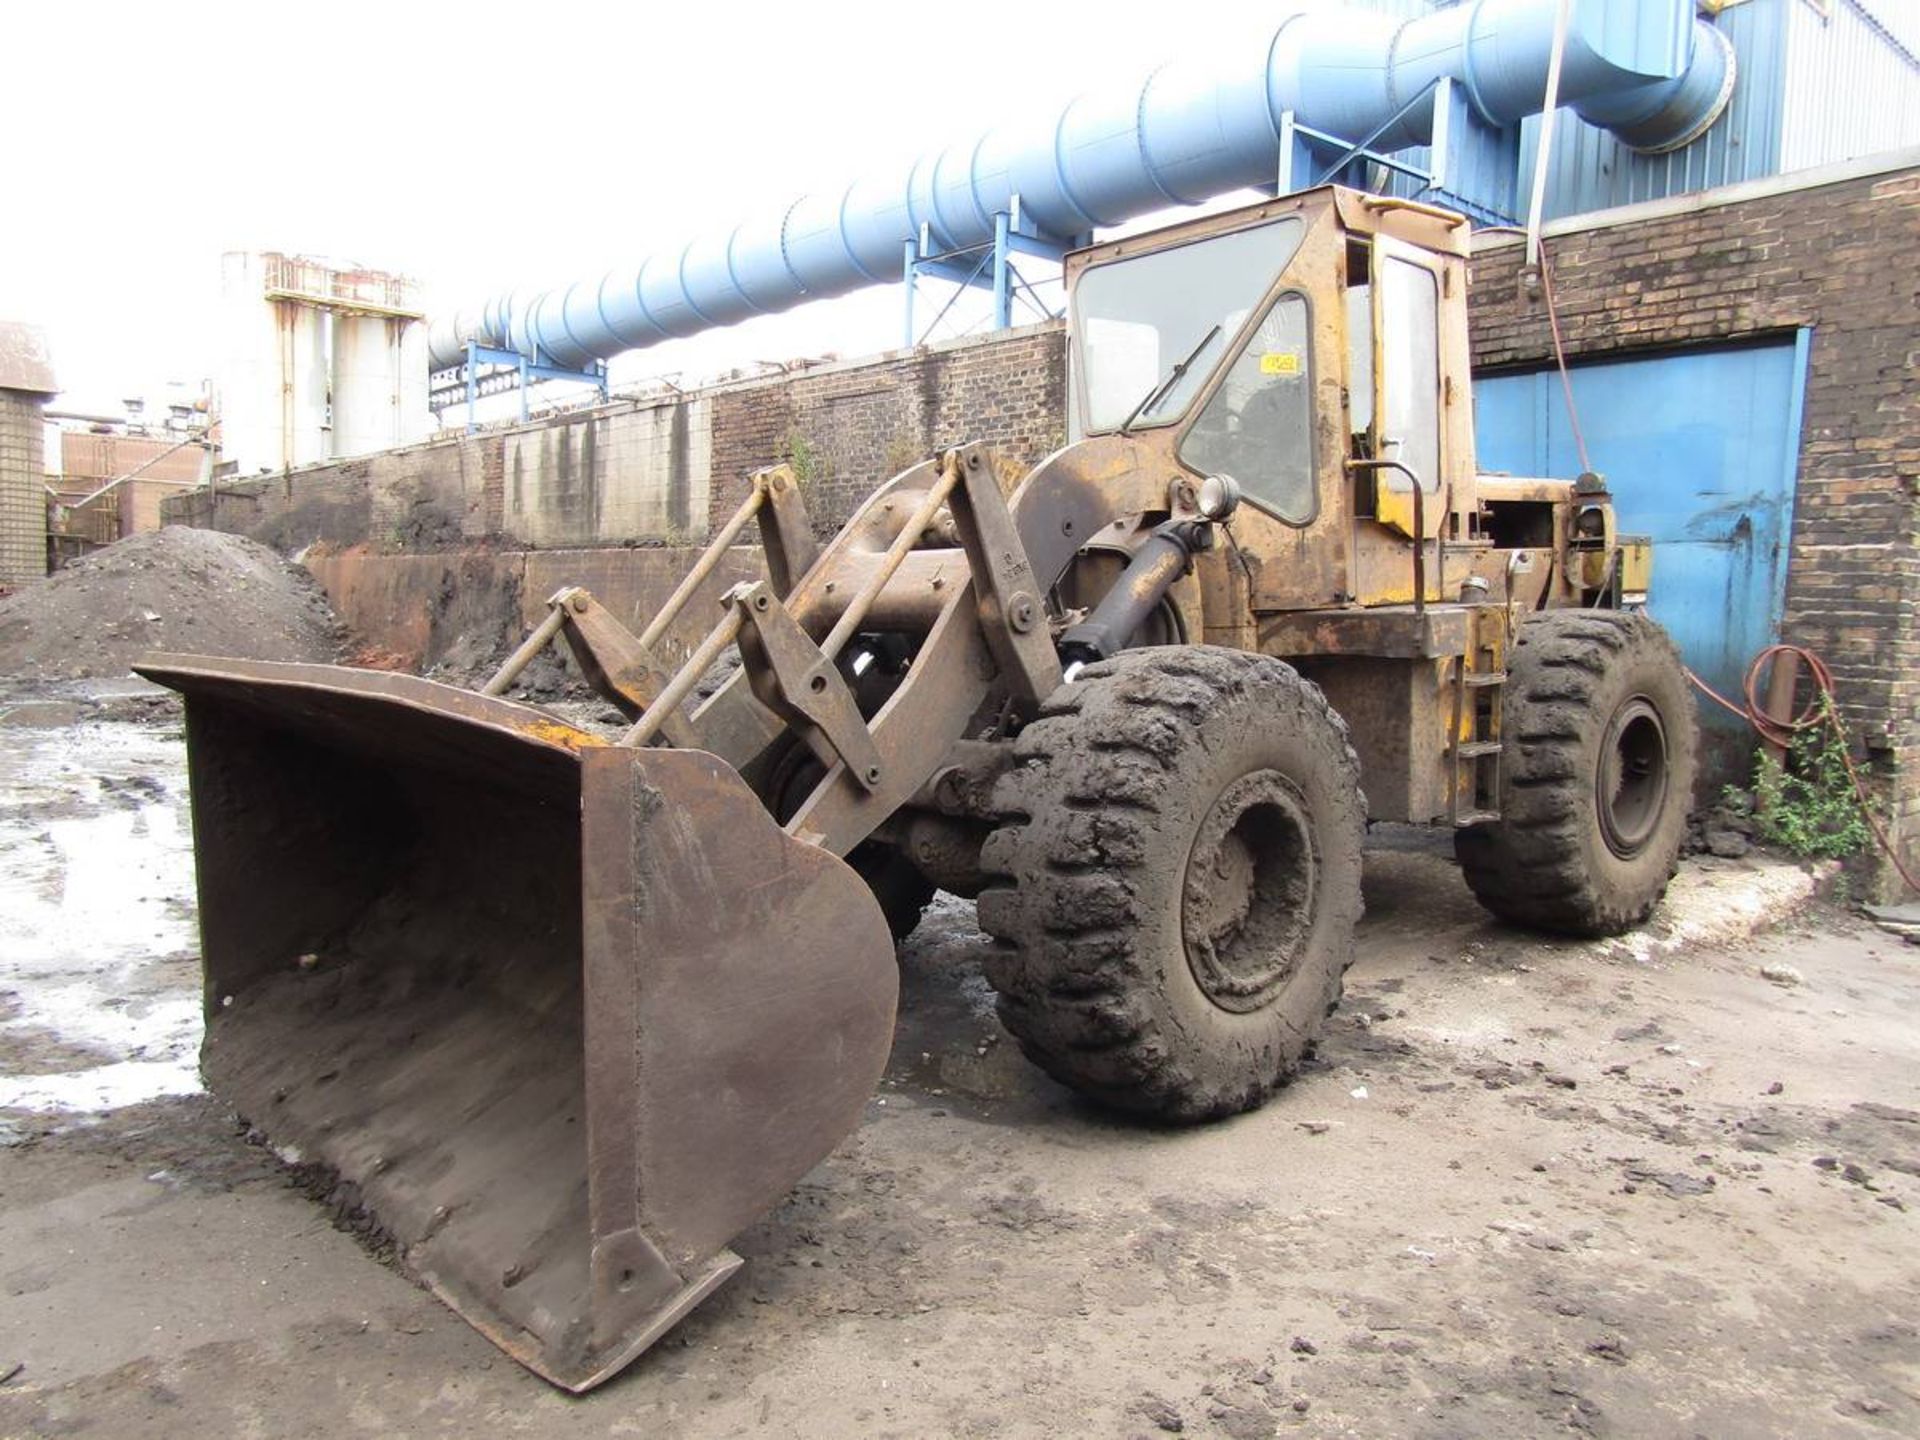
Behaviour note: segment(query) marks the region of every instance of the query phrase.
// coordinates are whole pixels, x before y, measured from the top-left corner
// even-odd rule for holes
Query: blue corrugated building
[[[1699,0],[1697,9],[1730,42],[1736,62],[1736,81],[1721,116],[1695,142],[1664,154],[1644,154],[1564,108],[1556,114],[1543,215],[1551,218],[1569,216],[1791,172],[1920,144],[1920,4],[1912,0]],[[1516,145],[1491,174],[1449,197],[1489,217],[1522,218],[1537,158],[1540,119],[1521,123]],[[1408,19],[1474,0],[1361,0],[1369,9]],[[1412,196],[1425,187],[1382,171],[1374,177],[1377,186]],[[1574,0],[1582,23],[1591,24],[1608,0]],[[1419,167],[1429,164],[1429,151],[1406,151],[1394,157]]]

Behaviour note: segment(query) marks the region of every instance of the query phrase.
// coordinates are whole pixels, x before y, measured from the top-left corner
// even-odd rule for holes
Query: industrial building
[[[57,388],[45,335],[35,327],[0,321],[0,587],[9,587],[42,577],[46,569],[46,518],[42,408]]]
[[[163,498],[206,485],[214,452],[206,434],[205,417],[184,408],[186,415],[167,418],[178,425],[149,426],[137,414],[121,420],[105,417],[69,418],[56,411],[43,412],[48,422],[46,465],[48,566],[50,570],[112,541],[160,528]]]
[[[1472,303],[1481,468],[1525,474],[1601,473],[1661,556],[1652,604],[1701,676],[1731,695],[1755,652],[1783,637],[1828,657],[1853,728],[1871,755],[1907,854],[1920,844],[1920,558],[1914,550],[1914,305],[1898,257],[1920,239],[1920,16],[1882,0],[1748,0],[1735,4],[1622,4],[1578,9],[1556,82],[1565,106],[1540,116],[1557,8],[1554,4],[1431,5],[1399,0],[1332,17],[1308,10],[1218,53],[1167,64],[1141,84],[1070,101],[1046,138],[990,133],[895,176],[860,177],[843,193],[768,205],[764,219],[551,291],[513,290],[426,327],[435,401],[456,422],[473,396],[564,375],[604,385],[606,357],[668,338],[904,275],[927,295],[958,282],[990,292],[1004,321],[1022,274],[1127,217],[1249,185],[1276,191],[1331,179],[1460,208],[1479,223]],[[487,541],[482,568],[535,615],[556,557],[522,552],[699,540],[756,467],[798,451],[815,473],[817,521],[830,527],[906,457],[964,438],[988,441],[1027,464],[1068,438],[1064,331],[1042,323],[759,379],[653,393],[289,472],[170,502],[173,516],[243,531],[278,545],[364,550],[334,591],[353,622],[419,638],[435,629],[408,608],[414,580],[437,564],[420,556]],[[1578,430],[1561,393],[1542,271],[1510,228],[1529,220],[1535,182]],[[657,585],[657,558],[588,557],[600,589]],[[391,432],[418,438],[426,379],[416,352]],[[1727,779],[1744,766],[1740,722],[1707,707]]]

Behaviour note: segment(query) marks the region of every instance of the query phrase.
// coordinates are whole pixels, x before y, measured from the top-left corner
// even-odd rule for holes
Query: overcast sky
[[[901,3],[457,4],[65,4],[9,6],[0,134],[38,179],[29,203],[0,203],[0,316],[46,326],[67,408],[116,408],[120,397],[211,375],[217,364],[214,309],[222,251],[253,248],[320,255],[417,275],[435,309],[517,284],[565,280],[696,236],[1018,113],[1143,71],[1232,17],[1283,14],[1287,0],[997,5],[974,9]],[[617,384],[664,371],[695,378],[758,359],[870,352],[900,343],[900,295],[894,289],[841,299],[625,359],[614,371]],[[963,325],[981,318],[979,306],[955,312]]]

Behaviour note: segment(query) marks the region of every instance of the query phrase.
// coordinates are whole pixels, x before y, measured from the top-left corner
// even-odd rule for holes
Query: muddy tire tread
[[[1593,815],[1594,764],[1607,716],[1597,713],[1605,690],[1624,669],[1654,674],[1685,697],[1684,669],[1671,640],[1659,626],[1638,612],[1560,610],[1532,615],[1521,625],[1511,657],[1503,718],[1504,766],[1500,819],[1457,831],[1454,848],[1467,883],[1482,906],[1501,919],[1541,930],[1583,936],[1615,935],[1647,919],[1677,867],[1697,749],[1688,699],[1663,718],[1669,734],[1670,801],[1635,881],[1626,884],[1599,842]]]
[[[1317,689],[1278,659],[1208,647],[1135,650],[1088,668],[1015,740],[1015,763],[995,795],[1003,820],[985,844],[981,863],[992,879],[977,901],[980,925],[996,941],[985,965],[1003,1023],[1029,1059],[1059,1081],[1110,1107],[1182,1122],[1250,1109],[1286,1080],[1309,1051],[1312,1036],[1298,1035],[1268,1072],[1244,1082],[1221,1084],[1184,1062],[1141,993],[1156,981],[1142,937],[1148,909],[1165,905],[1169,865],[1176,895],[1185,860],[1155,852],[1152,832],[1174,805],[1208,715],[1256,693],[1274,721],[1322,733],[1351,794],[1354,845],[1365,818],[1355,754],[1344,723]],[[1321,1014],[1336,1007],[1350,948],[1333,973]]]

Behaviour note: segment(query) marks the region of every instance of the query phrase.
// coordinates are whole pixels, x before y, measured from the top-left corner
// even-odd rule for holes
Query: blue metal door
[[[1593,466],[1608,481],[1622,533],[1650,535],[1656,541],[1648,611],[1670,631],[1690,667],[1722,693],[1735,696],[1751,656],[1780,637],[1809,331],[1776,342],[1583,365],[1571,371],[1575,400]],[[1476,382],[1476,436],[1480,469],[1523,475],[1572,477],[1580,467],[1556,370],[1488,377]],[[1739,724],[1716,707],[1703,706],[1701,718],[1711,724]]]

